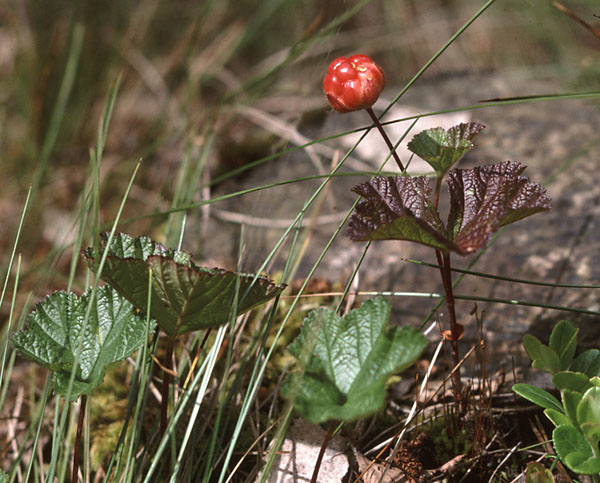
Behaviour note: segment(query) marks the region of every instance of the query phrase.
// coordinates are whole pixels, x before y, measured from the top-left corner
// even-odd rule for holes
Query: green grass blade
[[[56,143],[65,114],[67,105],[75,80],[83,44],[85,28],[82,24],[76,23],[73,29],[71,39],[65,70],[59,90],[57,99],[50,118],[47,131],[42,144],[39,159],[39,167],[37,171],[34,183],[34,188],[36,191],[47,170],[47,165],[52,151]]]
[[[475,276],[483,278],[487,278],[514,283],[519,283],[538,286],[566,288],[596,289],[600,288],[600,285],[596,284],[568,284],[537,281],[519,278],[502,276],[498,275],[475,271],[455,268],[451,268],[452,272]],[[439,269],[439,265],[410,259],[403,259],[407,262],[418,265]]]

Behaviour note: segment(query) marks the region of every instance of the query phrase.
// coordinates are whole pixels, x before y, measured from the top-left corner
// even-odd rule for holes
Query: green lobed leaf
[[[145,312],[148,299],[148,281],[152,269],[151,316],[170,337],[196,330],[218,326],[229,321],[237,289],[239,291],[237,313],[239,315],[277,296],[284,290],[285,286],[275,284],[266,277],[195,266],[189,255],[182,252],[170,250],[146,237],[135,238],[125,234],[118,234],[111,245],[101,277],[139,309]],[[103,235],[101,250],[97,253],[90,247],[83,253],[91,269],[96,271],[98,261],[108,239]]]
[[[558,354],[551,348],[547,346],[534,336],[527,333],[523,338],[523,345],[528,355],[532,360],[532,366],[540,370],[551,373],[554,373],[560,370],[560,360]]]
[[[92,293],[91,288],[79,298],[71,292],[56,292],[37,305],[35,309],[27,318],[27,329],[13,334],[11,341],[19,353],[26,358],[53,372],[53,387],[58,394],[66,395],[78,347],[81,345],[81,353],[76,370],[71,396],[73,400],[83,393],[88,394],[101,383],[107,366],[129,356],[143,344],[146,331],[146,320],[138,315],[132,305],[109,286],[105,286],[97,289],[87,324],[84,329],[86,312]]]
[[[560,391],[567,389],[583,394],[588,389],[593,386],[592,385],[589,378],[586,374],[580,372],[566,371],[562,371],[554,374],[552,380],[555,387]]]
[[[463,155],[473,148],[472,139],[484,129],[484,125],[477,123],[463,123],[446,130],[440,127],[426,130],[414,136],[412,140],[408,143],[408,149],[423,159],[430,164],[439,176],[443,176]]]
[[[448,183],[450,194],[450,209],[447,227],[448,236],[456,246],[456,251],[463,255],[477,251],[487,243],[492,234],[501,227],[531,215],[551,208],[550,199],[541,185],[532,182],[520,175],[526,168],[517,162],[505,162],[492,165],[476,167],[471,169],[453,169],[448,176]]]
[[[415,361],[427,344],[426,338],[414,327],[387,327],[390,310],[389,302],[383,298],[376,298],[365,302],[342,318],[330,309],[321,308],[309,313],[303,323],[300,336],[287,348],[296,359],[303,370],[291,375],[283,386],[282,394],[293,401],[298,412],[310,422],[319,423],[330,420],[349,421],[365,417],[381,409],[385,400],[385,381],[393,373],[404,369]]]
[[[562,425],[555,428],[553,432],[553,440],[555,449],[558,456],[565,465],[574,472],[582,474],[596,474],[600,473],[600,458],[595,457],[592,449],[585,439],[582,433],[572,426],[566,425]]]
[[[546,409],[553,409],[561,413],[565,412],[564,411],[562,406],[558,399],[548,392],[538,387],[524,383],[519,383],[512,386],[512,390],[519,395],[533,403]]]
[[[591,444],[597,447],[600,440],[600,387],[592,387],[585,392],[577,407],[577,420],[586,440]]]
[[[565,371],[568,369],[574,357],[577,345],[577,336],[579,329],[575,328],[571,323],[565,320],[562,320],[557,323],[553,329],[550,337],[549,346],[558,354],[560,361],[560,370]]]
[[[585,373],[589,378],[600,376],[600,350],[596,349],[589,349],[578,356],[572,363],[571,370]]]
[[[349,221],[349,237],[355,241],[382,240],[397,239],[411,241],[445,251],[453,248],[452,242],[445,237],[443,224],[437,212],[430,202],[431,192],[431,184],[429,179],[425,177],[375,177],[370,181],[356,186],[351,190],[364,198],[357,205]]]

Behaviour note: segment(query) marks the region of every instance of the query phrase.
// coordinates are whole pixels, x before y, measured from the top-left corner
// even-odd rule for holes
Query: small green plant
[[[526,483],[554,483],[554,479],[550,470],[547,469],[542,463],[538,462],[532,462],[527,465],[526,476]]]
[[[108,255],[100,277],[141,311],[146,311],[150,300],[150,314],[167,336],[167,347],[163,365],[165,369],[162,388],[161,433],[166,430],[168,418],[168,398],[172,365],[171,361],[177,339],[183,334],[202,329],[210,330],[279,295],[285,287],[274,283],[265,277],[252,274],[242,274],[219,269],[209,269],[195,265],[190,255],[184,252],[168,249],[147,237],[134,237],[121,233],[110,240],[107,234],[102,235],[100,249],[89,248],[83,252],[91,271],[98,271],[102,255],[106,250]]]
[[[316,464],[312,482],[316,481],[321,460],[328,442],[338,422],[348,422],[366,417],[383,408],[386,393],[385,382],[389,376],[406,368],[416,360],[427,345],[427,340],[415,327],[388,327],[390,303],[382,297],[365,301],[359,308],[350,311],[343,319],[330,309],[322,308],[311,311],[303,322],[301,333],[288,349],[298,362],[300,369],[288,378],[282,390],[283,396],[293,401],[295,408],[302,417],[313,423],[332,421]]]
[[[90,248],[82,252],[90,268],[100,274],[109,285],[90,289],[79,298],[73,292],[56,292],[40,303],[27,319],[28,328],[12,335],[12,343],[22,356],[52,371],[52,382],[55,392],[72,401],[83,395],[73,461],[72,479],[77,481],[81,432],[87,395],[102,382],[107,366],[128,357],[148,340],[149,331],[155,327],[154,319],[166,334],[168,340],[164,365],[161,407],[161,433],[165,432],[167,425],[171,362],[176,340],[180,335],[201,329],[210,330],[280,294],[284,288],[261,276],[197,267],[187,253],[168,249],[146,237],[132,237],[126,234],[118,234],[112,240],[108,234],[103,234],[98,249]],[[141,317],[149,309],[148,318]]]
[[[73,400],[84,394],[88,394],[102,382],[107,366],[124,359],[140,348],[145,338],[146,331],[154,326],[153,321],[148,327],[144,318],[139,316],[132,305],[108,285],[97,289],[95,293],[91,288],[80,297],[71,292],[55,292],[39,304],[27,319],[27,329],[13,334],[12,343],[22,356],[52,371],[52,384],[56,393]],[[74,375],[72,384],[70,381],[73,371]]]
[[[71,292],[55,292],[40,303],[27,318],[27,329],[13,334],[11,341],[22,356],[51,371],[54,391],[69,401],[75,400],[82,396],[72,469],[72,480],[77,481],[80,441],[87,397],[103,380],[107,367],[127,357],[141,347],[154,323],[139,316],[132,304],[108,286],[96,289],[90,288],[80,298]]]
[[[600,481],[600,349],[588,349],[575,358],[578,330],[570,322],[562,320],[553,328],[548,346],[531,334],[524,335],[523,345],[532,362],[532,367],[552,374],[552,382],[561,395],[560,401],[549,392],[535,386],[523,383],[515,384],[512,389],[519,395],[543,408],[545,414],[555,426],[552,437],[556,452],[561,461],[575,473],[593,475],[594,481]]]
[[[473,146],[472,139],[485,128],[480,123],[464,123],[446,130],[439,128],[429,129],[416,135],[408,146],[411,152],[425,160],[435,171],[435,189],[427,176],[409,177],[390,140],[371,107],[375,103],[385,84],[383,71],[367,55],[354,55],[349,58],[341,57],[332,62],[322,85],[332,108],[342,113],[366,109],[394,157],[403,175],[391,177],[376,176],[368,182],[355,186],[352,190],[361,197],[349,222],[349,237],[355,241],[404,240],[422,244],[434,248],[444,288],[450,328],[443,335],[451,343],[452,363],[455,368],[459,366],[458,342],[464,331],[456,316],[452,281],[451,252],[463,256],[475,253],[484,247],[494,233],[502,227],[536,213],[550,209],[551,203],[544,187],[521,176],[526,167],[517,162],[506,162],[469,169],[451,169]],[[442,182],[446,175],[450,199],[450,208],[446,224],[442,221],[438,208]],[[460,371],[455,369],[452,379],[459,419],[466,411],[461,384]]]

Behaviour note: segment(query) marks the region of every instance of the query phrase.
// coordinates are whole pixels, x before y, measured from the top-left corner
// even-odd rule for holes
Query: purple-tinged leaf
[[[485,245],[492,234],[501,227],[541,211],[550,210],[551,202],[542,186],[520,175],[526,167],[517,162],[505,162],[499,164],[467,169],[456,169],[449,173],[448,182],[450,194],[450,210],[447,229],[449,238],[453,240],[458,252],[463,255],[477,251]]]
[[[434,169],[439,176],[443,176],[464,154],[473,148],[472,139],[484,129],[484,125],[477,123],[463,123],[446,130],[440,127],[426,130],[416,135],[408,144],[408,149],[429,163]]]
[[[371,181],[356,186],[351,190],[364,198],[357,205],[349,221],[349,237],[355,241],[382,240],[396,239],[412,241],[446,251],[454,248],[453,243],[444,236],[445,230],[438,213],[430,202],[431,194],[430,180],[425,177],[376,177]]]

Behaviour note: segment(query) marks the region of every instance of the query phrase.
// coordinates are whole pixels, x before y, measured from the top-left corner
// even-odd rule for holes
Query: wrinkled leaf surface
[[[372,181],[355,186],[352,190],[363,198],[357,205],[354,212],[349,221],[349,236],[355,241],[398,239],[412,241],[443,250],[453,249],[453,243],[445,237],[443,225],[437,212],[431,204],[431,184],[429,179],[425,177],[375,177]]]
[[[438,175],[443,175],[447,171],[465,154],[473,148],[472,139],[484,129],[484,125],[477,123],[463,123],[446,130],[440,127],[426,130],[416,135],[408,144],[408,149],[426,161],[431,165]]]
[[[110,287],[106,286],[97,290],[87,324],[85,325],[85,315],[92,292],[91,288],[79,298],[71,292],[56,292],[41,302],[27,318],[27,329],[12,335],[12,343],[21,355],[45,368],[53,371],[53,387],[58,394],[67,395],[68,385],[77,351],[81,344],[81,352],[77,367],[71,395],[72,400],[83,394],[88,394],[101,383],[107,366],[129,356],[143,344],[146,331],[146,320],[138,315],[132,305]]]
[[[448,219],[448,235],[454,242],[460,254],[472,253],[482,248],[499,228],[531,215],[551,208],[550,200],[542,186],[520,175],[526,167],[516,162],[506,162],[498,164],[478,167],[470,169],[454,169],[448,175],[448,184],[450,195],[450,211]]]
[[[475,252],[484,247],[492,235],[501,227],[541,211],[550,209],[551,204],[544,188],[520,175],[525,168],[518,163],[507,162],[494,165],[465,169],[454,169],[448,175],[448,184],[450,196],[450,209],[446,227],[442,222],[439,214],[431,202],[431,184],[427,177],[376,177],[371,181],[356,186],[353,191],[362,197],[349,221],[349,237],[355,241],[384,240],[396,239],[416,242],[443,251],[451,251],[464,255]]]
[[[292,399],[298,412],[310,422],[319,423],[330,420],[349,421],[365,417],[381,409],[385,400],[385,381],[388,376],[409,366],[420,355],[427,343],[426,338],[414,327],[387,327],[390,310],[390,304],[382,297],[365,302],[342,318],[330,309],[322,308],[310,312],[304,322],[299,336],[288,348],[304,369],[290,377],[284,386],[283,394],[287,398]]]
[[[196,266],[188,254],[168,249],[146,237],[135,238],[125,234],[120,234],[114,237],[101,277],[139,309],[145,311],[148,299],[148,280],[152,269],[151,315],[169,336],[173,336],[196,330],[218,326],[229,320],[237,290],[238,294],[237,315],[241,314],[271,299],[282,292],[285,287],[274,283],[264,277]],[[100,253],[96,253],[90,248],[84,252],[90,267],[95,271],[106,242],[104,235]]]

